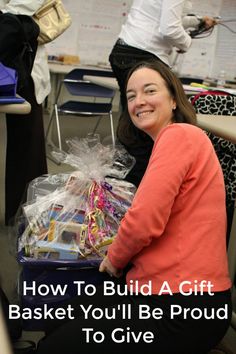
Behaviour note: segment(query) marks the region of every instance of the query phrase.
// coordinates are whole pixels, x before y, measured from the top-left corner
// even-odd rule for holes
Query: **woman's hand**
[[[107,272],[111,277],[113,276],[117,278],[121,277],[123,273],[122,270],[119,269],[113,266],[109,260],[107,256],[106,256],[101,263],[99,269],[100,272]]]
[[[216,25],[217,24],[217,20],[212,17],[207,16],[203,16],[202,21],[203,19],[204,25],[204,26],[207,30],[208,29]]]

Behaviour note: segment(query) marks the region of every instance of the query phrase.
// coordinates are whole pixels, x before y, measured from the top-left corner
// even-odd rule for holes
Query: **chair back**
[[[114,73],[112,71],[108,70],[87,69],[80,68],[76,68],[69,72],[65,77],[66,79],[79,80],[83,80],[83,76],[88,75],[95,76],[110,77],[114,77]]]
[[[104,98],[108,98],[112,99],[115,94],[115,90],[98,85],[92,83],[82,78],[86,75],[93,76],[110,77],[114,77],[113,71],[103,70],[87,69],[83,69],[77,68],[79,69],[74,69],[66,75],[63,81],[67,89],[71,95],[78,96]]]

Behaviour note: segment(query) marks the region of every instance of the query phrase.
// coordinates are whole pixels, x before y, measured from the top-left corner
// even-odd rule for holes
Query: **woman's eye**
[[[135,97],[135,95],[131,95],[127,96],[127,101],[132,101]]]
[[[146,90],[146,93],[150,93],[151,94],[156,92],[157,91],[153,88],[150,88]]]

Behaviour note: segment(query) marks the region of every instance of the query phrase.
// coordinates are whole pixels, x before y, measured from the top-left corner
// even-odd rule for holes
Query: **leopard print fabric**
[[[208,136],[212,142],[221,165],[223,172],[225,181],[226,191],[226,201],[228,205],[232,205],[236,198],[236,144],[233,143],[216,136],[214,134],[207,132]],[[236,116],[236,96],[232,95],[225,95],[221,93],[217,93],[213,94],[207,94],[189,97],[190,102],[192,103],[197,113],[206,114],[223,115],[227,115]]]

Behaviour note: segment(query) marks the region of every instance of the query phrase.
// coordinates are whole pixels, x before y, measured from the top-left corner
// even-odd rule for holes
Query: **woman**
[[[113,71],[117,79],[120,88],[121,102],[122,109],[125,110],[126,104],[125,84],[127,75],[130,69],[138,62],[151,59],[158,60],[170,66],[170,56],[173,48],[177,48],[180,52],[186,52],[191,45],[192,39],[185,29],[202,27],[209,28],[215,25],[216,21],[212,18],[207,16],[202,17],[186,15],[191,13],[191,2],[183,0],[161,0],[157,1],[151,0],[134,0],[126,21],[121,30],[119,37],[112,50],[109,59]],[[127,132],[124,127],[125,123],[125,115],[121,115],[117,130],[117,135],[119,140],[126,148],[130,154],[136,158],[136,164],[129,174],[127,175],[126,179],[138,186],[146,168],[151,152],[153,144],[150,138],[144,133],[132,126],[132,135],[127,136]]]
[[[129,74],[126,92],[127,96],[129,117],[136,126],[147,133],[154,141],[154,146],[147,169],[130,208],[123,219],[114,242],[109,248],[107,256],[100,265],[100,270],[118,278],[129,267],[126,277],[126,284],[122,286],[115,283],[113,299],[105,290],[105,296],[78,297],[74,306],[77,310],[82,304],[86,310],[89,304],[93,307],[119,309],[122,303],[128,311],[131,307],[131,316],[126,317],[123,312],[116,312],[115,318],[93,318],[90,311],[86,320],[80,313],[76,319],[63,325],[53,332],[40,344],[37,354],[47,354],[54,348],[58,354],[66,353],[76,354],[85,352],[89,354],[93,351],[119,353],[123,352],[173,354],[203,354],[215,347],[226,332],[230,323],[231,309],[230,281],[228,271],[225,236],[226,230],[225,199],[223,176],[216,156],[211,143],[203,131],[195,126],[196,116],[184,93],[181,83],[165,65],[156,61],[137,64]],[[100,315],[100,311],[96,310],[94,314]],[[125,288],[131,290],[126,294]]]
[[[50,83],[50,78],[46,52],[44,46],[40,45],[37,49],[31,76],[17,92],[31,104],[31,110],[30,114],[24,115],[6,115],[7,135],[5,186],[5,223],[10,225],[22,201],[27,186],[30,181],[39,176],[47,173],[47,165],[45,147],[43,116],[42,104],[49,93],[51,88]],[[28,0],[24,1],[12,0],[0,0],[0,11],[18,15],[24,15],[31,16],[44,4],[46,0]]]

